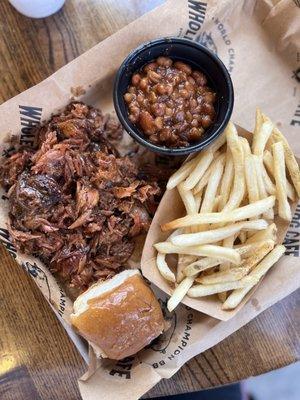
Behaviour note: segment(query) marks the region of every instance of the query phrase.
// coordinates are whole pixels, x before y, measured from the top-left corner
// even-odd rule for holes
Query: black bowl
[[[202,150],[218,137],[223,131],[231,116],[233,107],[234,100],[233,85],[229,74],[226,68],[220,59],[213,53],[205,47],[197,43],[187,40],[179,38],[161,38],[143,44],[130,53],[123,62],[118,71],[115,80],[113,97],[115,109],[118,117],[125,130],[138,142],[150,150],[161,154],[174,155],[183,155]],[[215,104],[216,116],[214,122],[211,127],[206,130],[199,141],[187,147],[175,148],[154,144],[149,141],[140,129],[129,120],[127,108],[124,98],[127,89],[130,84],[133,73],[140,69],[146,64],[160,56],[167,56],[175,60],[183,61],[204,73],[208,80],[208,86],[212,88],[217,94],[217,99]]]

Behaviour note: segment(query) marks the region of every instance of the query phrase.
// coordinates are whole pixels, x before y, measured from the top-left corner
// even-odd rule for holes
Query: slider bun
[[[71,321],[74,326],[83,337],[89,341],[98,356],[106,357],[117,360],[127,357],[134,354],[146,346],[162,332],[164,328],[164,320],[160,306],[152,291],[142,278],[139,270],[125,270],[107,281],[97,283],[92,286],[85,292],[78,297],[74,303],[74,311],[71,315]]]

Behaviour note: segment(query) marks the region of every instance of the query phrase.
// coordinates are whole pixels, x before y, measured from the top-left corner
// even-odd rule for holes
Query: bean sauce
[[[207,86],[207,77],[199,71],[193,69],[186,63],[179,61],[174,61],[167,57],[160,57],[146,65],[132,76],[131,82],[124,96],[128,109],[128,114],[130,121],[138,126],[150,142],[174,148],[185,147],[200,140],[205,130],[211,126],[214,121],[215,115],[214,105],[216,98],[216,93]]]

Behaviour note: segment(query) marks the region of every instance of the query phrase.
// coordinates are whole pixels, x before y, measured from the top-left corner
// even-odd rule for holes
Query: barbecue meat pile
[[[132,157],[120,157],[114,145],[122,136],[122,129],[118,123],[98,110],[81,103],[76,102],[67,106],[64,112],[51,118],[49,122],[36,128],[37,145],[35,149],[21,148],[4,161],[0,169],[0,181],[3,187],[8,190],[10,219],[10,233],[16,247],[23,252],[39,257],[53,273],[56,273],[71,286],[84,290],[94,282],[112,276],[119,271],[130,257],[134,249],[134,237],[148,230],[151,218],[160,190],[154,179],[146,178],[145,172],[139,169],[138,162]]]

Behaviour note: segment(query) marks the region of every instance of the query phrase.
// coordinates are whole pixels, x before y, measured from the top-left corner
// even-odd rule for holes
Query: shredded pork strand
[[[57,274],[72,287],[84,290],[97,280],[111,277],[122,269],[134,250],[134,237],[148,230],[160,193],[160,188],[153,178],[139,168],[137,159],[129,156],[120,157],[114,145],[122,136],[122,130],[119,123],[108,116],[104,116],[99,110],[78,102],[68,105],[62,113],[54,116],[45,124],[34,129],[37,139],[36,149],[21,148],[4,161],[0,168],[0,183],[9,192],[9,229],[13,242],[20,251],[39,257],[48,267],[50,271]]]

